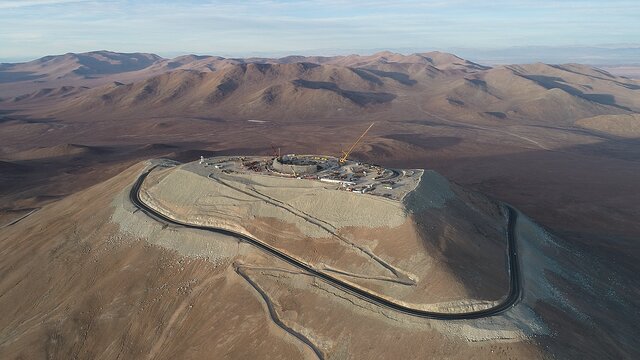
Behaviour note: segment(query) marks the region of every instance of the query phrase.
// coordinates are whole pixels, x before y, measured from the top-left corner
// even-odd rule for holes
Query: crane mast
[[[339,160],[339,164],[344,164],[347,160],[347,159],[350,154],[356,147],[359,143],[373,126],[376,122],[372,122],[371,124],[362,134],[356,141],[349,149],[349,150],[345,152],[343,150],[343,155]]]

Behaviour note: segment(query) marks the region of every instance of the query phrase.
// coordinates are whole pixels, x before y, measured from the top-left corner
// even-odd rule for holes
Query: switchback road
[[[508,254],[508,268],[510,283],[509,292],[504,301],[493,307],[481,310],[457,313],[446,313],[429,311],[412,308],[385,298],[345,282],[333,276],[318,270],[270,245],[250,236],[221,228],[189,224],[169,217],[156,211],[148,206],[140,199],[139,192],[144,181],[153,168],[151,168],[139,176],[130,191],[130,201],[147,215],[163,223],[212,232],[237,238],[314,276],[339,289],[377,306],[389,309],[412,316],[440,320],[457,320],[482,318],[497,315],[506,311],[520,300],[522,291],[520,271],[517,252],[515,228],[517,222],[518,212],[507,204],[508,214],[507,248]]]

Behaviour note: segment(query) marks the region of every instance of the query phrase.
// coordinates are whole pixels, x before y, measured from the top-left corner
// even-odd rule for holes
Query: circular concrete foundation
[[[272,164],[272,168],[280,173],[296,175],[304,175],[313,174],[317,173],[321,166],[317,163],[312,161],[301,161],[298,163],[296,163],[295,159],[283,157],[281,158],[275,158]]]

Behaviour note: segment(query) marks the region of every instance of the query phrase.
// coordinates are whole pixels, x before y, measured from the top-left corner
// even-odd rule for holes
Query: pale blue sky
[[[0,61],[25,60],[45,55],[103,49],[126,52],[151,52],[166,56],[187,53],[210,54],[228,56],[267,55],[364,52],[380,49],[406,49],[421,51],[467,48],[491,49],[518,46],[621,46],[638,47],[640,43],[640,0],[567,0],[563,1],[535,0],[365,0],[361,1],[315,0],[210,1],[200,0],[178,1],[122,0],[0,0]]]

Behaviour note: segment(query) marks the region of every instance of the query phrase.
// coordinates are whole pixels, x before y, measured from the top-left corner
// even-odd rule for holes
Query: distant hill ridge
[[[640,82],[615,76],[601,69],[579,64],[548,65],[542,63],[488,67],[461,58],[455,55],[436,51],[406,55],[385,51],[369,55],[319,56],[289,56],[278,58],[226,58],[218,56],[187,55],[166,59],[154,54],[96,51],[87,53],[50,56],[21,64],[3,64],[0,70],[0,96],[5,104],[46,104],[51,116],[65,118],[105,114],[127,116],[151,115],[202,116],[230,119],[280,119],[365,118],[373,114],[385,118],[418,118],[438,114],[464,121],[487,123],[519,123],[523,121],[535,121],[550,125],[573,125],[576,120],[602,115],[622,115],[640,112],[638,97]]]

